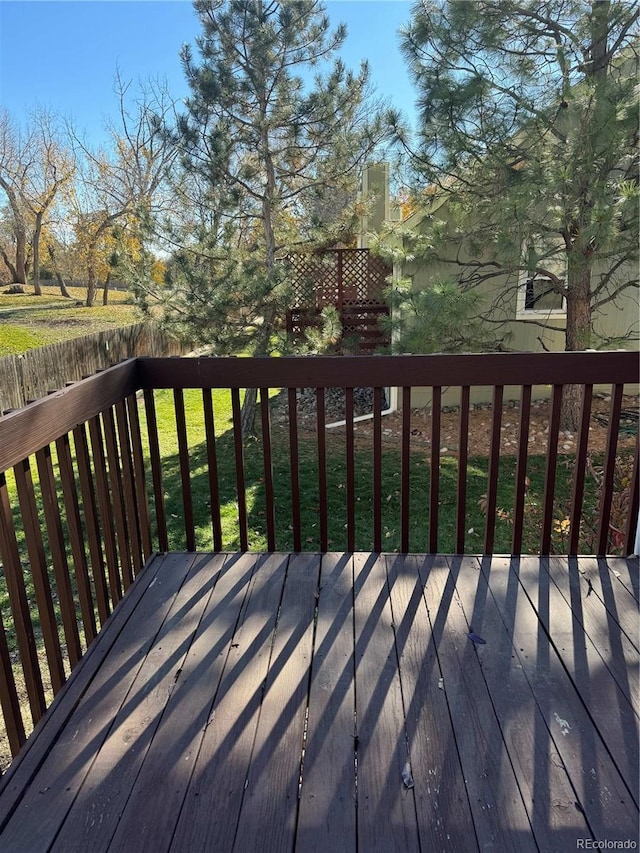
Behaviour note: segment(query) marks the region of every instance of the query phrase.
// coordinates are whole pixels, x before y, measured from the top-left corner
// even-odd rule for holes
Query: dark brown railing
[[[604,554],[609,550],[617,448],[623,393],[640,379],[637,353],[591,353],[280,358],[133,359],[125,362],[0,418],[0,699],[9,747],[14,755],[97,633],[154,550],[362,550],[381,551],[389,546],[383,522],[391,506],[398,516],[397,550],[494,553],[501,472],[500,443],[505,389],[518,388],[520,416],[512,480],[513,504],[509,509],[511,553],[522,553],[527,523],[527,475],[529,427],[535,386],[551,386],[551,403],[537,550],[544,554],[558,547],[553,528],[559,466],[572,465],[565,553],[577,554],[588,483],[586,472],[590,418],[594,386],[606,386],[611,397],[595,524],[594,552]],[[468,547],[469,483],[473,464],[469,449],[469,406],[474,386],[491,386],[493,403],[484,502],[482,545]],[[452,387],[459,390],[459,438],[454,483],[455,507],[444,510],[440,443],[443,394]],[[581,427],[570,462],[557,456],[562,400],[566,385],[583,386]],[[412,389],[426,387],[431,395],[430,450],[421,452],[422,467],[416,467],[411,424]],[[392,451],[384,437],[383,388],[398,388],[401,422],[398,446]],[[638,445],[636,440],[622,551],[631,553],[638,512]],[[244,441],[241,431],[241,396],[246,389],[258,389],[256,436]],[[356,430],[355,389],[373,388],[369,436],[365,440]],[[338,431],[327,431],[326,397],[333,387],[344,388],[344,424]],[[230,424],[221,422],[215,389],[226,389],[230,396]],[[302,417],[297,389],[315,389],[313,412]],[[328,462],[339,455],[343,467],[339,485],[331,480]],[[331,496],[340,487],[345,515],[336,520]],[[199,424],[194,423],[192,400],[187,389],[197,389]],[[170,451],[165,444],[167,407],[172,412]],[[370,519],[362,530],[363,503]],[[417,533],[414,523],[418,516],[424,521]]]

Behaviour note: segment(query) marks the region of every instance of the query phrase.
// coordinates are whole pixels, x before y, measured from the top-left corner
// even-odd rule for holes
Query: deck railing
[[[609,388],[607,445],[600,461],[599,491],[588,498],[595,504],[593,551],[603,556],[610,547],[611,509],[616,496],[615,467],[623,394],[640,380],[637,353],[592,353],[279,358],[131,359],[0,418],[0,699],[10,750],[14,755],[154,550],[348,550],[494,553],[499,513],[508,516],[509,545],[498,548],[519,555],[531,541],[528,466],[529,428],[536,387],[551,386],[550,416],[534,551],[578,553],[587,492],[594,487],[586,472],[594,386]],[[469,411],[472,391],[476,386],[493,387],[488,459],[480,464],[470,452]],[[572,456],[558,454],[563,391],[569,385],[583,386],[581,424]],[[457,454],[444,469],[440,443],[443,392],[458,388],[459,422]],[[504,469],[500,451],[505,389],[518,388],[519,424],[511,467]],[[430,448],[416,450],[412,433],[412,388],[430,388]],[[632,552],[638,513],[638,438],[629,482],[623,552]],[[397,388],[401,413],[398,443],[387,441],[383,409],[384,388]],[[242,439],[241,402],[246,388],[258,390],[256,437]],[[336,431],[327,430],[326,396],[335,386],[344,390],[344,424]],[[357,428],[354,389],[371,388],[372,410],[366,437]],[[481,480],[484,530],[469,537],[469,514],[478,502],[470,486]],[[561,478],[565,484],[566,523],[560,545],[554,535]],[[299,389],[312,389],[312,411],[301,417]],[[501,481],[509,480],[510,507],[498,505]]]

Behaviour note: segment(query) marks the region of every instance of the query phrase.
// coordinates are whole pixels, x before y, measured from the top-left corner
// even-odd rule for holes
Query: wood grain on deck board
[[[569,560],[569,571],[577,569],[581,578],[581,584],[584,588],[583,594],[585,598],[593,598],[599,601],[612,619],[616,621],[629,640],[635,646],[636,652],[640,651],[640,642],[638,616],[638,601],[626,586],[618,581],[611,566],[616,564],[609,559],[599,558],[578,558],[578,561]],[[562,570],[563,560],[556,557],[553,562]]]
[[[628,706],[621,707],[621,714],[634,714],[640,720],[640,691],[638,665],[638,648],[622,629],[619,622],[604,605],[601,599],[590,591],[576,565],[553,557],[544,566],[571,610],[571,619],[577,622],[573,635],[584,632],[587,657],[592,670],[604,665],[619,689],[610,688],[615,692],[615,705],[624,698]],[[637,748],[634,763],[638,764]],[[599,705],[607,704],[601,701]]]
[[[576,707],[581,719],[583,709],[593,722],[584,722],[588,732],[595,731],[604,745],[628,790],[631,801],[638,807],[638,759],[637,720],[630,703],[628,686],[623,692],[607,665],[606,648],[601,650],[596,646],[598,634],[615,637],[617,624],[606,618],[604,609],[598,614],[591,612],[591,602],[579,596],[580,588],[574,583],[574,594],[562,596],[560,587],[566,590],[568,583],[567,573],[555,571],[559,586],[551,578],[547,571],[547,561],[526,557],[521,563],[519,577],[530,599],[534,600],[537,592],[538,620],[551,639],[551,644],[580,700]],[[595,641],[589,637],[580,619],[588,614],[590,628],[596,635]],[[629,676],[633,679],[635,673],[629,667]],[[583,602],[590,612],[582,612]],[[624,657],[619,663],[625,665]]]
[[[318,613],[309,702],[309,713],[297,833],[297,842],[306,853],[349,853],[356,849],[355,721],[353,594],[353,558],[346,554],[327,554],[322,556],[321,575],[318,591]]]
[[[597,558],[599,564],[607,567],[609,571],[626,590],[629,594],[633,596],[636,602],[640,602],[640,558],[637,556],[625,558],[615,557],[601,557]]]
[[[107,739],[98,753],[78,793],[52,849],[64,853],[99,853],[108,849],[177,680],[201,618],[208,596],[215,585],[224,558],[201,556],[193,560],[189,573],[174,596],[165,619],[131,685],[124,702],[115,716]],[[92,831],[97,825],[99,832]]]
[[[0,779],[0,833],[5,826],[29,784],[34,778],[88,686],[107,656],[147,588],[154,580],[162,564],[161,558],[154,558],[134,584],[126,600],[108,619],[109,630],[101,632],[61,690],[20,753]]]
[[[484,679],[487,685],[530,821],[534,837],[541,851],[573,849],[577,838],[589,838],[589,829],[583,813],[575,808],[575,796],[567,770],[559,755],[553,734],[547,728],[544,711],[552,700],[550,692],[542,687],[535,691],[526,674],[523,659],[535,668],[545,666],[546,643],[540,643],[538,634],[518,633],[518,646],[514,645],[514,628],[518,606],[531,607],[518,581],[517,574],[508,571],[508,560],[495,573],[491,560],[483,558],[481,572],[476,558],[463,558],[457,577],[456,589],[468,625],[486,641],[486,645],[478,647],[477,652]]]
[[[288,556],[280,554],[271,554],[259,558],[233,639],[220,684],[200,747],[170,849],[179,853],[183,851],[232,851],[258,722],[264,682],[267,676],[274,631],[286,576]]]
[[[167,710],[160,723],[140,773],[137,778],[111,846],[111,851],[128,851],[132,837],[136,838],[136,853],[162,853],[169,848],[203,735],[206,728],[242,607],[256,563],[255,555],[227,555],[219,578],[207,601],[199,627],[167,703]]]
[[[66,726],[59,731],[36,778],[27,791],[2,834],[2,846],[13,853],[49,850],[57,835],[100,750],[111,734],[113,721],[124,703],[151,646],[192,563],[195,556],[175,555],[164,560],[162,574],[156,574],[136,607],[134,618],[129,618],[75,709]]]
[[[297,802],[302,760],[302,750],[308,698],[309,676],[313,646],[314,621],[320,564],[320,555],[297,554],[290,557],[264,692],[233,850],[239,853],[261,853],[264,849],[289,850],[293,848],[296,825]]]
[[[409,758],[396,651],[384,559],[372,554],[354,554],[354,571],[356,715],[358,744],[357,755],[357,812],[359,845],[362,850],[377,850],[402,853],[412,853],[419,850],[414,790],[402,786],[402,771]]]
[[[415,786],[414,791],[421,848],[446,853],[469,853],[477,847],[463,772],[453,732],[437,656],[437,640],[432,632],[425,602],[418,564],[423,559],[415,556],[387,555],[386,563],[405,712],[408,747]]]
[[[419,567],[432,629],[436,637],[438,658],[444,681],[445,694],[466,783],[471,813],[480,849],[507,851],[538,850],[531,831],[529,818],[493,704],[481,671],[479,654],[475,646],[468,638],[469,628],[456,592],[458,568],[456,563],[449,567],[444,557],[436,557],[431,564],[425,560]],[[462,576],[460,584],[469,582],[468,577]],[[482,646],[482,655],[488,650]]]

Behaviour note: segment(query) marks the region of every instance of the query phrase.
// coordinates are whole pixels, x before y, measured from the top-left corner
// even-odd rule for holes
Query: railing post
[[[640,456],[639,450],[640,438],[640,431],[636,433],[636,441],[634,465],[632,479],[630,485],[630,498],[625,539],[625,554],[631,554],[640,555],[640,487],[639,478]]]

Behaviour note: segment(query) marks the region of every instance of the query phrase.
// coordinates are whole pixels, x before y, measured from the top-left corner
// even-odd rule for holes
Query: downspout
[[[384,388],[390,403],[389,407],[380,412],[381,416],[389,415],[397,410],[397,400],[398,396],[396,387]],[[354,424],[365,421],[372,420],[374,416],[373,412],[362,415],[356,416],[353,419]],[[346,425],[346,420],[343,419],[326,425],[326,429],[331,429],[344,426]]]

